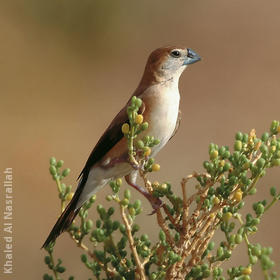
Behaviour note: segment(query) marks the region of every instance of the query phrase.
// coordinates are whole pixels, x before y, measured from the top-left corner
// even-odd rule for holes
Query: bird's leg
[[[158,198],[154,197],[144,188],[140,186],[139,186],[131,180],[129,175],[125,176],[125,178],[127,183],[138,191],[148,199],[148,200],[151,204],[153,209],[152,213],[150,215],[154,214],[159,208],[163,206],[163,202]]]

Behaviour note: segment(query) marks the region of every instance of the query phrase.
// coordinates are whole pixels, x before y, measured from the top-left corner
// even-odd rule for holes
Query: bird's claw
[[[147,215],[152,215],[156,213],[158,209],[159,209],[164,205],[163,201],[158,198],[154,199],[156,200],[150,201],[153,209],[151,213]]]

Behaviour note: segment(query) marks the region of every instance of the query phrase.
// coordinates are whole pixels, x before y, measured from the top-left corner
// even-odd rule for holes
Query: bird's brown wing
[[[113,120],[109,126],[105,131],[92,151],[83,169],[78,178],[78,179],[82,176],[87,176],[89,172],[93,165],[97,163],[111,148],[123,138],[123,134],[121,129],[122,125],[126,122],[128,122],[128,118],[126,110],[127,106],[125,106],[116,116]]]
[[[181,122],[182,116],[182,114],[180,110],[179,109],[178,114],[176,125],[174,130],[173,133],[169,139],[170,140],[174,135],[175,137],[175,135],[177,132],[179,128]]]
[[[123,137],[123,134],[121,128],[124,123],[129,122],[127,114],[127,108],[130,103],[131,98],[124,108],[118,113],[104,133],[101,137],[96,145],[92,151],[83,169],[78,178],[83,177],[87,177],[89,172],[93,165],[97,163],[101,159],[105,156],[105,154],[111,150]],[[143,101],[138,113],[143,113],[145,109],[145,105]]]

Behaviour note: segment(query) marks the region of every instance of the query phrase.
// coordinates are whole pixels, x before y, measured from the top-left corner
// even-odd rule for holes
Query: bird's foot
[[[130,180],[130,176],[129,178],[128,174],[125,178],[128,184],[134,188],[138,191],[143,195],[145,196],[147,200],[151,203],[153,210],[149,215],[151,215],[157,212],[158,209],[162,207],[164,203],[159,199],[160,198],[155,197],[151,194],[144,188],[140,186],[139,186]]]
[[[156,198],[152,196],[151,195],[151,199],[149,199],[149,200],[151,204],[153,209],[151,213],[147,215],[152,215],[156,213],[158,209],[159,210],[164,204],[163,201],[158,198]]]

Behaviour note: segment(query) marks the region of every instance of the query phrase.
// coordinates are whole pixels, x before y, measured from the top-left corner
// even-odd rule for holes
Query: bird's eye
[[[171,52],[171,56],[172,56],[176,58],[180,57],[181,55],[180,51],[176,50],[174,50]]]

